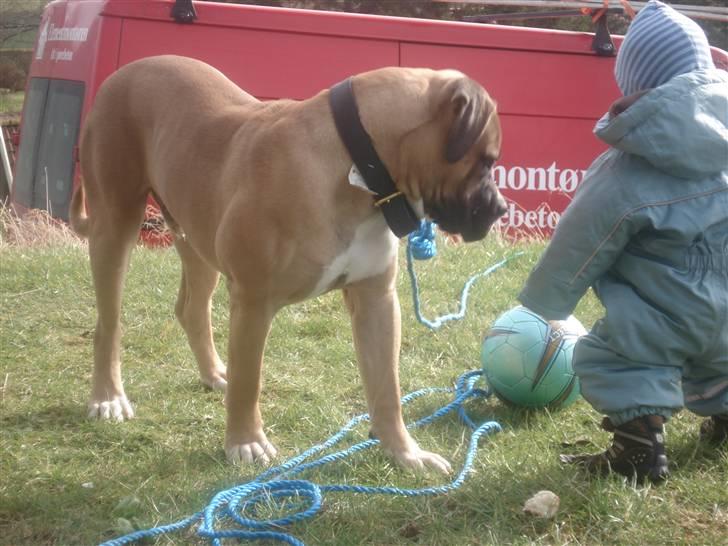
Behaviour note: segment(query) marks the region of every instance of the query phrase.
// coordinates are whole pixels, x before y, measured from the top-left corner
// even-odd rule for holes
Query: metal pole
[[[575,0],[571,1],[553,0],[432,0],[439,3],[460,4],[477,4],[485,6],[491,5],[495,6],[553,8],[603,8],[605,3],[601,0]],[[686,4],[671,4],[671,7],[689,17],[699,19],[705,19],[728,22],[728,8],[716,6],[698,6]],[[637,12],[648,3],[643,1],[639,2],[631,1],[629,2]],[[615,1],[614,6],[618,7],[619,2]]]
[[[2,159],[3,170],[7,184],[7,188],[8,196],[12,188],[13,180],[13,176],[8,149],[7,148],[5,138],[5,133],[4,128],[0,127],[0,148],[0,155]],[[5,188],[0,188],[0,197],[5,192]]]

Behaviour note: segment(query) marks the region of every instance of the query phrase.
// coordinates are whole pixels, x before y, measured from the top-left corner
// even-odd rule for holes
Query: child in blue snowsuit
[[[612,443],[603,454],[561,457],[563,461],[581,463],[593,472],[610,472],[657,482],[669,475],[664,443],[664,423],[684,406],[699,415],[708,417],[701,426],[701,437],[725,445],[728,432],[728,72],[714,68],[707,39],[698,25],[658,0],[648,2],[631,24],[616,59],[615,76],[623,96],[597,124],[594,133],[611,147],[591,165],[571,205],[567,208],[549,245],[518,297],[522,304],[549,319],[566,319],[589,287],[593,287],[607,313],[576,346],[572,362],[586,400],[605,416],[602,427],[615,434]]]

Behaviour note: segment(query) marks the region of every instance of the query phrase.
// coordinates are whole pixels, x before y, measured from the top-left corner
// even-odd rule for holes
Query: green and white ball
[[[492,389],[501,399],[516,405],[531,408],[554,407],[566,407],[580,397],[579,381],[572,368],[572,357],[575,344],[579,337],[587,333],[582,324],[572,316],[563,321],[548,321],[523,306],[518,306],[502,314],[486,334],[482,344],[481,361],[485,378]]]

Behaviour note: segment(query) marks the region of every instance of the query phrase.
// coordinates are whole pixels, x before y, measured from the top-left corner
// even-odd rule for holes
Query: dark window
[[[55,217],[67,220],[72,189],[75,163],[73,152],[78,140],[81,111],[83,102],[84,84],[80,82],[34,78],[30,82],[28,102],[24,112],[16,180],[15,199],[25,206],[47,210]]]
[[[33,199],[33,180],[39,141],[39,134],[44,112],[49,82],[47,79],[33,78],[30,82],[24,108],[21,130],[21,138],[15,172],[13,193],[16,201],[27,207],[31,207]]]

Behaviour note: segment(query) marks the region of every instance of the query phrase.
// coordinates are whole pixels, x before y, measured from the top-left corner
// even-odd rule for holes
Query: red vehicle
[[[26,95],[12,199],[16,208],[43,208],[65,221],[73,188],[78,183],[77,146],[79,130],[101,83],[119,67],[140,58],[162,54],[175,54],[198,58],[220,69],[241,87],[262,100],[281,98],[305,99],[355,73],[392,65],[459,69],[482,84],[498,102],[504,134],[503,154],[494,175],[510,206],[501,223],[507,232],[547,233],[552,230],[591,161],[605,148],[592,134],[593,125],[619,93],[612,76],[614,57],[597,55],[592,48],[593,34],[515,27],[215,3],[194,2],[197,18],[182,24],[171,15],[183,2],[172,0],[56,0],[44,10]],[[728,53],[713,49],[716,65],[728,68]]]

